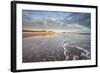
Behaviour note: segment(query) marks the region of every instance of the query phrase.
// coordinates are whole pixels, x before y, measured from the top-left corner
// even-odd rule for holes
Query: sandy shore
[[[42,35],[43,36],[57,34],[54,32],[48,32],[42,31],[44,32],[40,31],[42,32],[36,31],[34,32],[22,32],[23,36],[24,37],[37,36],[41,36]]]

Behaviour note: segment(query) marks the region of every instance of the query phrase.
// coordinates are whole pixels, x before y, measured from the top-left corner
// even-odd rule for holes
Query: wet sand
[[[24,36],[22,40],[23,52],[23,63],[34,62],[39,62],[54,61],[63,61],[67,60],[65,61],[78,60],[86,60],[91,59],[91,54],[90,39],[90,35],[80,34],[63,34],[65,33],[60,34],[56,34],[52,33],[47,35],[47,33],[43,33],[39,34],[39,33],[36,34],[32,32],[33,33],[23,33],[23,37]],[[67,44],[64,50],[64,46],[67,42],[68,46]],[[87,52],[86,52],[87,51],[90,53],[87,56]],[[81,46],[81,50],[80,48]],[[83,51],[85,50],[86,50],[86,51]],[[69,51],[66,51],[67,50]]]

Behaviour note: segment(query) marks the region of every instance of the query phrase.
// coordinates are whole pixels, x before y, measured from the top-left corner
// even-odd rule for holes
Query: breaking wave
[[[64,54],[66,58],[66,60],[73,60],[86,59],[90,59],[90,52],[84,48],[76,45],[73,46],[68,44],[69,43],[65,43],[63,44]]]

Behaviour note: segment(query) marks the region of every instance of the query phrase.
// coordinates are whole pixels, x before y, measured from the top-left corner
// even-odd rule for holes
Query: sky
[[[22,10],[22,23],[23,29],[27,29],[38,30],[48,30],[52,31],[65,32],[77,32],[90,33],[91,27],[91,14],[89,13],[83,13],[69,12],[53,11],[47,11],[31,10]]]

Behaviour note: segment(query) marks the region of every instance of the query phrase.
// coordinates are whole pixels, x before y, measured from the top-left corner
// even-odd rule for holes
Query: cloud
[[[66,12],[67,13],[61,12],[55,12],[57,13],[53,12],[49,12],[43,11],[42,12],[40,11],[24,11],[23,14],[23,19],[22,24],[23,22],[23,28],[30,29],[53,29],[51,30],[55,29],[59,30],[72,31],[83,32],[87,32],[89,33],[90,31],[91,22],[90,24],[91,21],[89,20],[91,19],[91,15],[88,13],[78,13],[68,12],[70,13]],[[50,14],[48,15],[51,16],[50,18],[46,15]],[[60,17],[63,17],[61,18],[58,18],[60,14]],[[54,18],[53,16],[54,14]],[[42,14],[44,15],[41,15]]]
[[[79,24],[67,24],[65,28],[66,28],[68,32],[69,31],[80,32],[85,32],[89,33],[90,31],[90,29],[86,27]]]

